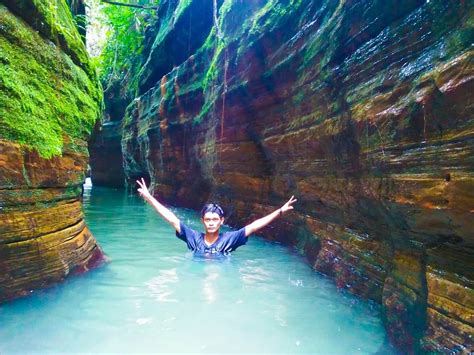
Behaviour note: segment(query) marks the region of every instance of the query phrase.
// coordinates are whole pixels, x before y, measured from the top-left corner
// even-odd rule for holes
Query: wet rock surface
[[[112,187],[119,188],[123,188],[125,184],[125,177],[123,167],[123,161],[121,143],[122,134],[121,121],[116,122],[108,122],[104,124],[98,124],[94,130],[88,145],[89,146],[90,158],[91,178],[93,185],[98,186]]]
[[[307,255],[314,268],[333,277],[338,286],[381,303],[388,334],[393,343],[405,352],[423,351],[466,352],[473,349],[474,273],[473,261],[474,179],[474,119],[473,2],[431,1],[236,1],[213,2],[213,23],[203,44],[182,63],[156,64],[150,59],[142,73],[140,95],[128,108],[123,120],[122,147],[126,180],[132,185],[137,176],[147,177],[161,200],[196,208],[209,199],[224,204],[232,224],[241,225],[276,209],[293,193],[299,199],[296,211],[266,228],[264,236],[295,246]],[[191,31],[175,28],[162,32],[161,24],[149,53],[166,52],[169,34],[179,45]],[[178,24],[184,2],[163,1],[161,7],[175,16],[173,22]]]
[[[82,142],[82,151],[68,147],[64,151],[63,156],[50,159],[40,158],[37,153],[23,150],[20,145],[4,140],[0,140],[0,228],[0,302],[26,295],[36,289],[46,287],[58,282],[73,273],[82,273],[100,264],[105,261],[104,255],[84,222],[81,198],[81,189],[88,158],[85,142]]]
[[[58,3],[54,14],[44,12],[52,2],[7,2],[7,7],[0,5],[0,234],[0,303],[27,294],[36,289],[49,286],[62,280],[70,274],[84,272],[104,261],[105,257],[85,224],[81,203],[82,187],[88,162],[87,141],[87,125],[91,128],[99,113],[100,89],[97,79],[91,70],[83,44],[75,28],[65,3]],[[59,139],[52,139],[55,133]]]

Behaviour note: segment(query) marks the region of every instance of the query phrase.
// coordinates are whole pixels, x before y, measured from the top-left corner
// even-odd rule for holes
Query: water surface
[[[330,280],[314,272],[297,253],[279,244],[266,241],[258,237],[251,237],[248,243],[226,258],[216,259],[197,258],[187,251],[185,243],[176,238],[171,227],[160,219],[151,207],[143,203],[140,198],[110,189],[95,188],[85,190],[84,203],[87,223],[111,261],[105,266],[80,276],[71,277],[63,284],[41,291],[34,292],[31,296],[0,307],[0,354],[57,353],[99,353],[180,352],[251,353],[260,352],[275,353],[370,354],[391,352],[387,346],[378,306],[338,291]],[[183,209],[172,209],[191,228],[201,229],[196,212]]]

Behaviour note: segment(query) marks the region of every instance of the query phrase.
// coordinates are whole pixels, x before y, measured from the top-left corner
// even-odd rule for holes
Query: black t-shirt
[[[187,243],[188,248],[193,251],[199,253],[206,253],[217,254],[215,253],[228,254],[246,243],[248,238],[245,235],[245,228],[234,231],[219,233],[218,239],[211,245],[207,245],[204,240],[205,234],[194,230],[188,227],[180,221],[180,227],[181,233],[176,232],[177,237]]]

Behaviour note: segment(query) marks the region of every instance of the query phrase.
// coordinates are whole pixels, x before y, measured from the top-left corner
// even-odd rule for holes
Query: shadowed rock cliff
[[[295,246],[307,255],[314,268],[331,276],[339,286],[383,305],[384,319],[390,339],[403,351],[468,351],[473,349],[474,274],[473,261],[474,174],[474,67],[472,45],[474,41],[474,1],[332,1],[250,1],[226,0],[221,4],[215,1],[163,1],[161,5],[173,19],[162,18],[140,81],[140,96],[129,106],[123,120],[122,147],[126,177],[131,185],[137,176],[149,177],[159,199],[196,208],[207,200],[221,201],[230,213],[230,223],[241,225],[277,208],[292,194],[298,197],[297,211],[267,228],[263,235]],[[185,20],[186,10],[199,2],[212,20],[210,28]],[[190,32],[199,43],[202,30],[207,37],[193,53],[186,44]],[[171,41],[174,46],[172,52],[190,54],[183,62],[164,55]],[[176,27],[181,22],[190,28]]]
[[[66,3],[62,1],[5,1],[0,6],[0,302],[27,294],[35,289],[48,286],[63,279],[72,273],[83,272],[103,261],[103,254],[84,222],[81,201],[81,189],[88,160],[86,140],[100,112],[101,90],[93,68],[90,64],[83,44],[74,24]]]

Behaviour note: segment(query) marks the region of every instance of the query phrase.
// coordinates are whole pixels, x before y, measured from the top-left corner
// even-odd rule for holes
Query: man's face
[[[206,233],[213,233],[217,232],[223,223],[224,222],[224,218],[223,217],[221,218],[218,213],[212,212],[208,212],[202,217],[202,221],[205,227]]]

